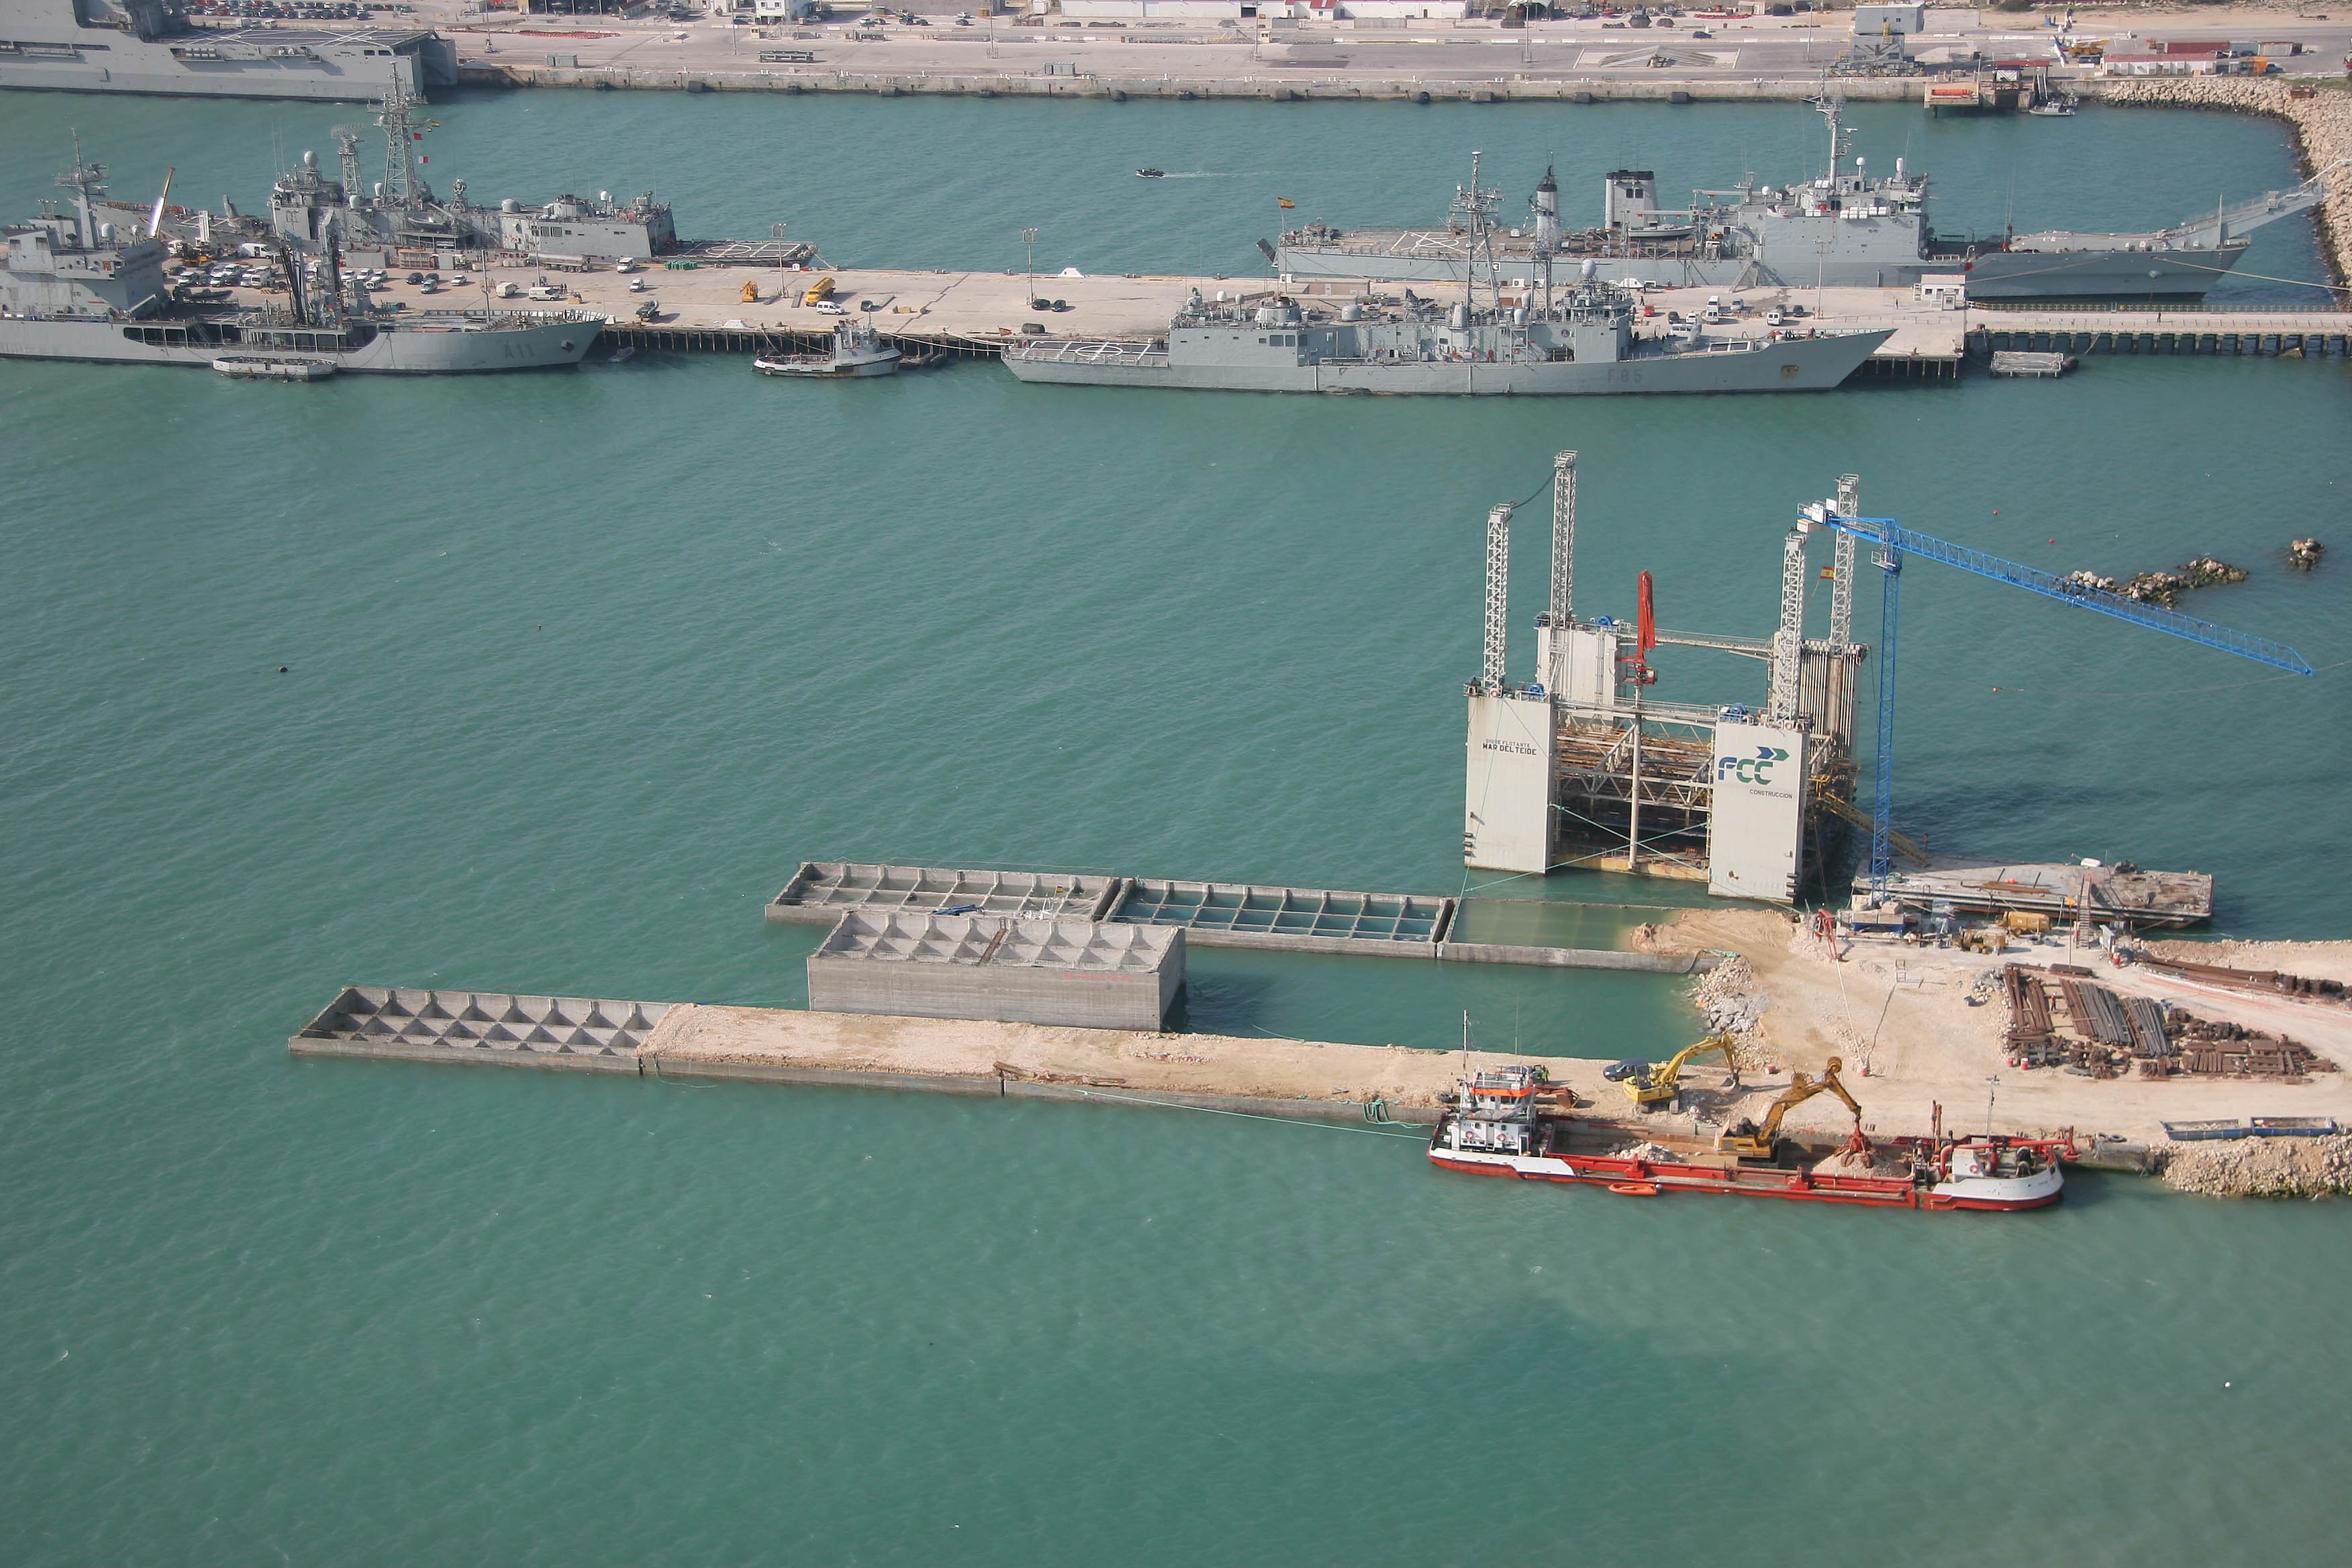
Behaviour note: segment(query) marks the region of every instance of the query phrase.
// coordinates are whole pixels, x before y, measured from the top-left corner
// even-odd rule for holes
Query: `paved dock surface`
[[[1500,99],[1567,96],[1582,88],[1600,95],[1792,98],[1811,92],[1848,42],[1851,18],[1843,14],[1678,20],[1674,26],[1630,27],[1623,17],[1539,22],[1506,29],[1494,18],[1219,25],[1213,19],[1086,24],[1056,16],[1045,26],[1018,26],[1007,16],[958,26],[952,9],[929,13],[921,26],[872,26],[846,16],[827,25],[761,28],[597,16],[524,16],[494,21],[428,0],[421,12],[439,12],[468,73],[537,84],[677,89],[692,80],[720,89],[1026,95],[1363,98]],[[1933,30],[1912,40],[1911,53],[1930,66],[1972,57],[2044,62],[2063,75],[2053,31],[2036,16],[1943,8],[1929,14]],[[2341,19],[2305,17],[2265,20],[2256,37],[2303,41],[2305,52],[2280,62],[2292,74],[2333,74],[2352,32]],[[1846,80],[1849,97],[1924,101],[1921,78]],[[2200,24],[2189,16],[2132,20],[2140,31],[2197,33]],[[810,54],[810,60],[761,60],[762,51]]]

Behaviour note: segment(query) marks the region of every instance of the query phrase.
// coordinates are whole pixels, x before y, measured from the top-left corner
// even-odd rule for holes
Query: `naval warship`
[[[331,100],[375,99],[395,83],[414,92],[457,82],[455,47],[428,29],[358,26],[309,27],[268,24],[226,28],[196,25],[183,0],[0,0],[0,88]]]
[[[1005,348],[1003,363],[1022,381],[1280,392],[1522,395],[1645,393],[1780,392],[1831,389],[1841,384],[1891,335],[1891,331],[1773,332],[1767,336],[1710,336],[1703,325],[1689,322],[1660,337],[1637,332],[1633,293],[1597,277],[1588,260],[1574,281],[1556,292],[1549,283],[1517,302],[1496,290],[1492,304],[1424,300],[1406,289],[1400,304],[1305,305],[1285,295],[1209,302],[1195,289],[1165,337],[1140,343],[1037,337]]]
[[[1744,182],[1732,191],[1696,191],[1687,208],[1661,207],[1654,172],[1619,169],[1605,176],[1601,225],[1559,234],[1554,254],[1566,260],[1591,259],[1614,281],[1729,289],[1760,287],[1904,287],[1929,274],[1965,274],[1969,297],[1978,300],[2194,300],[2239,264],[2255,227],[2315,205],[2325,195],[2319,179],[2162,230],[2131,234],[2051,232],[1965,239],[1937,236],[1927,222],[1927,176],[1908,173],[1898,157],[1892,177],[1872,177],[1859,154],[1845,171],[1848,139],[1840,99],[1829,92],[1810,101],[1828,122],[1827,173],[1808,183],[1781,188]],[[1283,234],[1279,247],[1260,244],[1283,276],[1411,282],[1464,281],[1471,270],[1475,233],[1491,226],[1499,193],[1479,184],[1475,153],[1471,184],[1458,189],[1444,228],[1341,230],[1316,224]],[[1533,197],[1534,226],[1496,237],[1494,258],[1505,272],[1532,278],[1539,228],[1558,223],[1558,187],[1549,169]]]
[[[470,204],[464,179],[455,180],[449,197],[437,195],[419,167],[417,143],[436,122],[417,119],[418,98],[396,83],[375,104],[373,119],[383,136],[383,172],[371,188],[362,178],[359,128],[341,124],[332,130],[339,144],[340,180],[326,177],[314,153],[305,152],[297,168],[278,177],[272,188],[268,225],[234,214],[236,230],[283,237],[298,249],[316,255],[332,232],[347,250],[374,247],[444,253],[508,252],[583,262],[646,261],[678,247],[671,209],[650,192],[616,205],[604,192],[593,199],[567,195],[551,203],[525,205],[508,198],[494,207]]]
[[[1005,347],[1003,363],[1024,382],[1285,392],[1512,395],[1818,391],[1838,386],[1892,335],[1891,330],[1717,334],[1704,321],[1669,321],[1665,331],[1645,334],[1637,323],[1641,303],[1633,290],[1599,276],[1599,261],[1582,258],[1564,289],[1554,287],[1561,237],[1555,213],[1541,210],[1527,259],[1533,275],[1507,294],[1490,203],[1465,213],[1466,275],[1461,299],[1443,303],[1403,289],[1401,299],[1306,304],[1281,293],[1213,302],[1194,289],[1163,337],[1128,342],[1036,337]]]
[[[158,233],[163,199],[142,230],[100,221],[105,170],[82,159],[77,144],[75,166],[57,182],[73,194],[73,212],[59,213],[51,202],[29,223],[7,227],[5,262],[0,265],[0,357],[209,366],[240,352],[299,356],[351,373],[442,374],[544,368],[578,363],[602,329],[601,318],[572,312],[425,311],[389,318],[367,307],[364,289],[347,288],[332,236],[314,271],[281,239],[277,260],[289,296],[288,305],[243,310],[213,308],[177,301],[166,268],[173,246]]]

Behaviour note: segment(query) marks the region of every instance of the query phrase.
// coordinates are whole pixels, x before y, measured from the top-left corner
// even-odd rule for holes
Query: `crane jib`
[[[1847,517],[1808,510],[1810,520],[1881,545],[1896,555],[1917,555],[2075,605],[2297,674],[2315,675],[2314,668],[2292,647],[2219,626],[2165,607],[2139,603],[2110,591],[1908,530],[1890,518]]]

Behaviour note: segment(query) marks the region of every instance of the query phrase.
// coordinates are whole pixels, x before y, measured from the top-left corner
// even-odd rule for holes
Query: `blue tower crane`
[[[2165,607],[2143,604],[2114,592],[1906,529],[1895,519],[1840,516],[1827,501],[1803,509],[1803,521],[1838,531],[1879,546],[1874,563],[1883,572],[1883,607],[1880,646],[1877,770],[1871,856],[1871,885],[1874,900],[1885,898],[1891,868],[1889,847],[1899,588],[1904,556],[1917,555],[2052,598],[2300,675],[2315,675],[2314,668],[2292,647],[2224,627]]]

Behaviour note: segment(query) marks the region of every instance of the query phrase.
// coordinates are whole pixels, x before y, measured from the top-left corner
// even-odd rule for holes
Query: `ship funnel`
[[[1905,178],[1906,165],[1906,160],[1899,155],[1895,161],[1895,175],[1897,179]]]
[[[1552,169],[1548,166],[1545,175],[1536,189],[1533,205],[1536,216],[1535,240],[1538,253],[1548,255],[1558,249],[1559,230],[1557,182]]]
[[[1449,318],[1449,326],[1455,331],[1466,331],[1470,324],[1469,309],[1466,304],[1457,302],[1452,307]]]
[[[1654,172],[1620,169],[1606,175],[1603,225],[1610,227],[1637,226],[1646,221],[1646,216],[1656,208],[1656,179]]]

